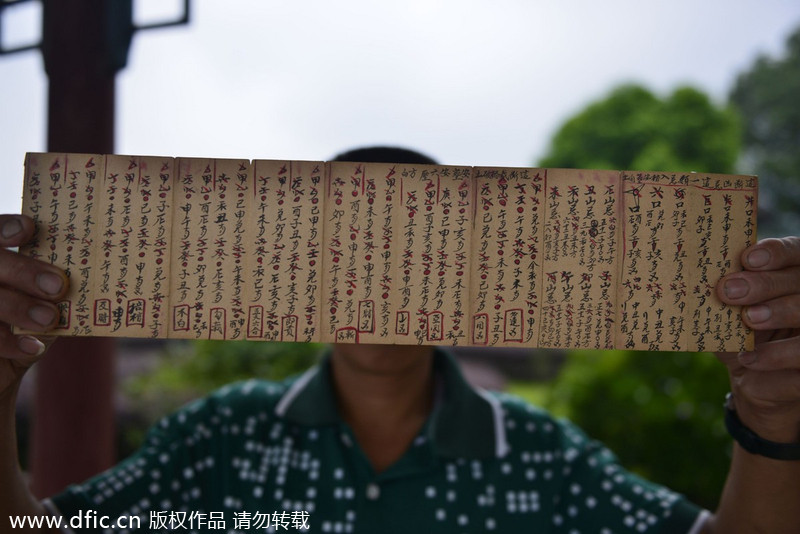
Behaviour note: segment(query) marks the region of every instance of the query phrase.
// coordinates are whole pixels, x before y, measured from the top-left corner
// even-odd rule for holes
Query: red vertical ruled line
[[[476,226],[477,214],[477,206],[478,190],[479,188],[477,183],[478,177],[478,172],[476,167],[471,167],[470,181],[471,193],[471,212],[472,226],[474,230]]]
[[[65,153],[64,156],[64,167],[62,177],[62,186],[66,195],[66,189],[67,177],[69,176],[68,165],[68,157],[69,155]],[[61,207],[59,199],[58,207]],[[60,217],[62,216],[59,212],[58,216]],[[55,193],[59,192],[56,188]],[[63,228],[63,226],[59,226],[59,228]],[[60,256],[58,259],[61,260]]]
[[[622,237],[622,264],[626,256],[627,248],[626,230],[627,224],[626,225],[625,194],[625,187],[626,185],[624,177],[624,171],[619,171],[618,187],[621,191],[617,191],[619,209],[618,207],[618,222],[621,227]],[[619,271],[620,275],[623,271],[623,267],[621,264]]]
[[[477,215],[477,207],[476,209],[478,189],[477,178],[478,172],[475,166],[470,167],[469,184],[471,189],[468,195],[471,201],[470,212],[470,220],[468,223],[472,228],[471,240],[468,244],[469,248],[469,253],[464,270],[466,274],[466,309],[467,325],[470,330],[469,337],[472,341],[472,345],[476,344],[475,339],[475,334],[477,319],[477,315],[474,316],[475,295],[473,294],[474,284],[477,279],[477,272],[472,272],[473,264],[473,258],[477,256],[476,251],[479,246],[478,239],[475,239],[475,235]],[[485,341],[477,344],[484,345],[488,345],[488,336]]]
[[[293,192],[293,163],[290,159],[289,164],[289,192]]]
[[[544,168],[544,182],[541,195],[544,201],[542,204],[543,210],[542,225],[540,249],[539,255],[540,259],[540,264],[539,271],[536,278],[539,282],[540,292],[544,289],[543,279],[545,271],[545,253],[544,253],[548,230],[548,169]],[[537,324],[538,333],[536,337],[537,341],[536,347],[541,347],[543,343],[542,334],[542,321],[545,314],[545,302],[540,298],[541,292],[536,296],[539,303],[538,310],[538,316],[539,320]]]
[[[137,163],[138,172],[137,181],[137,189],[141,191],[141,170],[142,162],[140,157],[136,156],[133,157],[138,160]]]
[[[325,170],[325,181],[327,188],[327,199],[330,199],[332,194],[332,181],[331,177],[332,171],[332,163],[326,161]]]
[[[364,196],[365,194],[365,184],[366,178],[365,173],[366,163],[361,164],[361,172],[362,176],[361,181],[361,195]]]
[[[404,182],[402,174],[398,176],[398,180],[400,183],[400,204],[401,212],[405,202],[404,191]]]
[[[103,175],[99,181],[102,186],[102,190],[101,191],[104,196],[105,194],[106,183],[106,179],[108,172],[108,161],[109,155],[107,154],[103,156],[104,158]],[[99,201],[104,197],[98,197],[98,205],[99,203],[98,212],[99,212],[103,202]]]
[[[619,339],[621,330],[620,320],[621,320],[622,309],[620,299],[622,284],[627,247],[627,225],[625,204],[626,200],[625,191],[624,171],[620,171],[618,175],[618,185],[616,193],[616,197],[618,220],[618,227],[617,234],[621,235],[622,247],[622,256],[617,258],[617,264],[614,295],[615,297],[613,334],[614,348],[620,348],[624,347],[623,339]]]
[[[217,160],[215,157],[213,160],[212,181],[212,191],[216,192],[216,175],[217,177],[216,168]]]
[[[437,173],[437,188],[436,203],[438,207],[440,200],[440,189],[441,189],[440,185],[441,179],[441,175]]]
[[[64,187],[64,193],[68,195],[66,186],[69,173],[68,167],[69,161],[68,162],[69,154],[65,154],[64,159],[64,168],[62,176],[62,187]],[[66,204],[69,206],[69,203]],[[59,217],[61,216],[59,213]],[[60,201],[59,206],[60,208]],[[62,228],[64,227],[59,227]]]
[[[253,196],[255,200],[257,193],[258,186],[257,188],[258,181],[257,164],[258,160],[254,160],[253,163]]]
[[[751,191],[753,195],[753,203],[752,207],[753,211],[751,218],[753,225],[753,235],[750,242],[751,245],[756,242],[757,242],[758,238],[757,234],[758,226],[757,219],[759,195],[758,182],[758,177],[753,177],[755,178],[753,187],[752,187]]]
[[[64,168],[62,176],[62,187],[64,187],[64,194],[68,194],[66,186],[67,182],[67,177],[69,176],[68,165],[68,160],[69,154],[65,153],[64,158]],[[68,315],[66,327],[65,325],[64,329],[69,327],[70,319]],[[69,297],[66,295],[62,301],[70,302]],[[61,255],[59,250],[59,255],[58,259],[61,260]],[[65,266],[65,270],[69,270],[69,266]],[[67,202],[66,206],[69,207],[69,203]],[[63,225],[58,227],[63,229]],[[59,217],[63,216],[59,213]],[[59,202],[59,208],[60,206],[60,200]]]
[[[24,171],[23,194],[23,212],[28,206],[27,199],[30,194],[30,176],[31,174],[30,169],[33,164],[32,161],[33,159],[30,153],[26,153],[24,164]]]

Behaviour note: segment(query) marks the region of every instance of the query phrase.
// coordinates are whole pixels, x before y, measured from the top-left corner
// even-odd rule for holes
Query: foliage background
[[[800,235],[800,151],[800,27],[788,39],[786,52],[780,57],[760,56],[750,69],[739,76],[731,93],[731,102],[740,113],[743,120],[743,150],[740,165],[742,171],[758,174],[760,178],[759,221],[759,232],[762,237],[785,234]]]

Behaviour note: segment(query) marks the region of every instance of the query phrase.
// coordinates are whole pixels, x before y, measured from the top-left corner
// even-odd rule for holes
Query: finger
[[[46,344],[34,336],[28,335],[22,335],[18,336],[15,336],[17,342],[16,346],[20,354],[14,354],[7,356],[9,359],[26,360],[32,357],[37,357],[42,355],[46,349]]]
[[[734,390],[737,402],[744,400],[753,407],[773,407],[769,410],[774,410],[775,405],[787,403],[797,406],[797,400],[800,395],[800,372],[783,370],[775,371],[763,371],[751,370],[732,377],[732,389]]]
[[[790,237],[765,239],[747,248],[742,254],[741,259],[743,267],[747,270],[754,271],[764,271],[782,269],[787,267],[800,265],[800,237],[792,236]]]
[[[800,267],[790,267],[777,270],[753,272],[744,271],[730,274],[723,278],[717,286],[717,294],[723,302],[735,305],[747,305],[754,304],[778,297],[800,293]]]
[[[740,364],[749,370],[766,371],[793,370],[800,370],[800,338],[796,337],[789,338],[772,341],[757,345],[754,351],[744,351],[738,354],[737,358]]]
[[[789,328],[794,328],[800,326],[800,295],[795,294],[774,299],[751,306],[745,307],[742,311],[742,318],[744,323],[749,327],[755,330],[775,330]]]
[[[754,341],[756,345],[770,341],[782,339],[790,337],[795,334],[793,329],[781,329],[779,330],[755,330],[754,335]]]
[[[33,360],[45,352],[47,345],[35,336],[29,335],[13,335],[7,325],[0,325],[0,358],[18,361],[20,363],[26,364],[33,363]]]
[[[0,249],[0,284],[7,286],[36,297],[54,301],[60,299],[66,294],[68,286],[68,280],[65,273],[56,267],[38,260],[24,256],[8,250]]]
[[[38,299],[22,293],[5,288],[0,288],[0,321],[28,330],[43,332],[51,329],[56,325],[58,318],[58,310],[53,303]]]
[[[16,247],[28,242],[33,237],[35,226],[33,220],[29,217],[22,215],[0,215],[0,246],[5,247]]]
[[[743,365],[740,361],[738,353],[727,352],[729,353],[716,353],[717,358],[728,368],[731,382],[732,390],[737,392],[735,397],[749,399],[751,403],[766,405],[788,401],[795,403],[800,396],[800,371],[783,369],[773,370],[761,370]],[[743,359],[748,357],[746,353],[742,353]]]

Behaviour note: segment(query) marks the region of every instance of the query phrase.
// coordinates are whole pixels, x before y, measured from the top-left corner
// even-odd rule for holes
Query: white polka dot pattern
[[[141,451],[112,470],[53,499],[65,516],[88,507],[110,516],[138,514],[146,527],[151,510],[224,512],[231,532],[235,512],[308,511],[311,530],[322,532],[407,532],[405,526],[414,525],[413,531],[445,533],[484,532],[543,532],[567,534],[659,532],[665,522],[681,520],[673,524],[690,525],[697,512],[676,494],[631,475],[617,465],[612,454],[568,423],[559,421],[513,397],[498,394],[505,416],[505,430],[510,448],[503,458],[445,458],[437,455],[435,441],[422,432],[404,458],[380,475],[373,474],[351,432],[344,424],[304,426],[275,415],[274,409],[287,386],[255,380],[223,389],[207,399],[193,404],[154,427]]]

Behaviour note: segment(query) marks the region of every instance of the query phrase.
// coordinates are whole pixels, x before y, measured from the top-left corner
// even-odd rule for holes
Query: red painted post
[[[112,465],[114,458],[114,417],[113,374],[116,342],[110,338],[61,338],[37,366],[37,386],[34,421],[32,427],[32,489],[39,498],[52,495],[72,483],[80,482]],[[103,0],[83,0],[76,2],[44,0],[44,33],[42,50],[49,79],[48,114],[48,152],[110,153],[114,152],[115,76],[118,69],[109,59],[107,32],[109,32],[107,11],[114,2]]]

